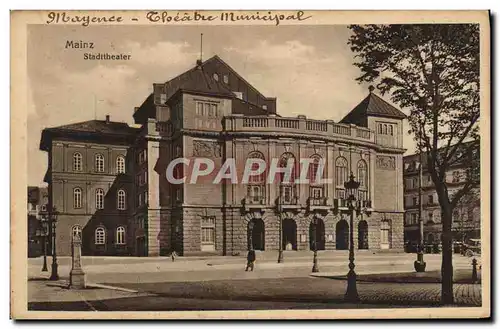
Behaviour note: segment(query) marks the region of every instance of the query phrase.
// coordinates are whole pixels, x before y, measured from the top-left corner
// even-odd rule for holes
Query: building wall
[[[52,165],[52,172],[50,194],[51,202],[59,212],[56,233],[56,250],[59,255],[71,255],[71,234],[73,226],[78,225],[83,229],[84,242],[82,249],[83,255],[102,254],[130,254],[129,245],[116,245],[116,227],[124,226],[127,234],[128,229],[129,215],[134,208],[134,187],[132,175],[133,168],[130,163],[131,151],[128,147],[121,145],[116,145],[80,142],[62,141],[55,140],[52,145],[52,149],[50,153]],[[106,246],[95,246],[95,229],[99,226],[106,228]],[[126,192],[126,209],[122,210],[117,210],[117,193],[121,188]],[[122,155],[126,160],[125,174],[117,175],[116,158]],[[76,152],[82,154],[82,171],[73,171],[73,156]],[[104,190],[104,209],[96,209],[96,192],[99,188]],[[95,157],[98,153],[104,155],[104,172],[97,172],[95,165]],[[81,207],[75,209],[74,200],[74,188],[80,188],[82,192]]]

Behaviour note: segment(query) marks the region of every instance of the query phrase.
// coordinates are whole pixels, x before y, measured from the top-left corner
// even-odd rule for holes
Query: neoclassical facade
[[[166,255],[173,250],[182,255],[205,253],[225,255],[239,254],[251,247],[259,250],[304,250],[311,250],[314,239],[319,250],[347,249],[350,212],[346,205],[344,184],[351,172],[360,183],[357,199],[360,210],[354,217],[354,240],[356,249],[404,249],[403,163],[403,113],[386,102],[370,90],[367,96],[339,122],[311,119],[304,116],[282,117],[276,113],[276,99],[264,96],[216,55],[204,62],[198,61],[192,69],[165,83],[153,84],[154,90],[134,112],[134,121],[139,128],[130,128],[125,135],[127,143],[117,146],[125,151],[127,172],[122,177],[112,172],[108,176],[110,187],[121,177],[126,200],[119,220],[103,217],[91,225],[84,224],[85,218],[95,216],[91,211],[81,218],[81,225],[90,233],[84,239],[88,253],[94,254],[96,242],[104,243],[103,254],[116,254],[118,224],[123,228],[124,248],[128,254],[140,256]],[[267,164],[267,170],[260,175],[252,176],[247,183],[223,181],[214,185],[215,174],[229,160],[234,160],[239,175],[249,159],[261,159]],[[187,158],[191,164],[199,157],[213,160],[215,172],[190,184],[190,165],[174,170],[174,177],[186,177],[184,184],[171,184],[166,175],[168,164],[178,158]],[[306,175],[310,182],[306,184],[294,182],[302,173],[298,165],[289,177],[278,174],[274,183],[269,184],[267,180],[271,164],[283,167],[290,162],[297,164],[308,158],[310,162]],[[104,200],[109,197],[114,208],[119,204],[117,191],[103,188]],[[49,188],[53,202],[61,202],[54,188]],[[326,183],[315,179],[321,165]],[[46,137],[44,144],[69,143]],[[91,209],[95,208],[95,201],[90,197]],[[94,193],[91,181],[88,194]],[[104,136],[101,143],[111,144]],[[119,210],[113,209],[108,212],[114,214]],[[61,229],[70,230],[70,224]]]

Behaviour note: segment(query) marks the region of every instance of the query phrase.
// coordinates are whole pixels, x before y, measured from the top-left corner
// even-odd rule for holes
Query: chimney
[[[198,59],[196,62],[197,69],[198,67],[200,69],[202,64],[202,60]]]
[[[106,115],[106,121],[105,119],[106,123],[107,125],[110,121],[110,115]]]

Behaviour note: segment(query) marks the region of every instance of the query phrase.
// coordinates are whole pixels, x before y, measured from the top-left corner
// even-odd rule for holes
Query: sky
[[[203,60],[216,54],[267,97],[277,97],[277,112],[283,116],[296,116],[303,113],[309,118],[339,120],[368,95],[368,85],[355,82],[361,71],[353,65],[354,57],[347,43],[350,33],[348,27],[337,25],[309,26],[132,26],[95,26],[31,25],[28,29],[28,185],[44,185],[43,178],[47,168],[47,153],[38,149],[43,128],[52,127],[95,119],[104,120],[106,114],[113,120],[133,124],[132,115],[135,107],[140,105],[151,92],[153,83],[165,82],[193,67],[200,56],[200,34],[203,33]],[[130,61],[98,61],[84,60],[83,55],[87,52],[121,53],[131,55]],[[67,41],[75,41],[94,42],[94,49],[76,49],[66,48]],[[404,135],[404,147],[408,149],[407,154],[413,152],[415,148],[411,135]],[[409,130],[405,121],[404,132]]]

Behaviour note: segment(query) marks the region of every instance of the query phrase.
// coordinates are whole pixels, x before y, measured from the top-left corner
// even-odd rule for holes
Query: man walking
[[[256,252],[252,249],[248,251],[247,258],[247,264],[245,272],[246,270],[247,272],[250,268],[252,272],[254,269],[254,265],[256,257],[255,253]]]

